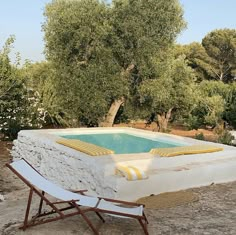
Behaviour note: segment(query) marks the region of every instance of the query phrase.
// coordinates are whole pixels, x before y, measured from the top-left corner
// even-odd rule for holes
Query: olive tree
[[[209,126],[213,128],[222,121],[224,117],[224,113],[226,109],[230,86],[220,81],[207,81],[205,80],[197,85],[198,95],[197,101],[192,110],[190,117],[188,121],[190,127],[194,129],[198,129],[200,127],[205,126]]]
[[[155,77],[154,58],[158,56],[161,57],[172,44],[178,34],[183,28],[185,24],[182,17],[183,13],[182,9],[178,1],[160,0],[161,1],[149,0],[142,0],[138,1],[130,0],[113,0],[111,9],[112,17],[111,21],[112,29],[112,36],[110,40],[110,45],[114,58],[120,66],[120,78],[127,81],[129,85],[129,94],[131,97],[136,94],[142,81]],[[110,126],[113,124],[117,111],[121,105],[125,102],[126,98],[121,93],[119,99],[112,99],[114,100],[104,122],[106,126]]]
[[[151,80],[147,80],[143,82],[139,89],[140,99],[141,104],[143,104],[147,111],[153,114],[158,126],[159,131],[163,132],[167,131],[168,125],[173,113],[177,113],[182,116],[184,116],[186,112],[190,112],[195,101],[195,85],[194,81],[195,75],[193,71],[186,63],[183,57],[180,57],[176,59],[169,59],[169,61],[160,63],[157,65],[160,67],[159,71],[162,71],[157,78]]]
[[[96,125],[101,121],[106,113],[112,98],[127,93],[124,83],[119,77],[120,66],[116,62],[113,57],[111,49],[107,45],[111,29],[109,21],[109,8],[105,3],[95,0],[68,1],[58,0],[47,5],[45,13],[46,19],[44,26],[47,58],[55,69],[56,75],[54,81],[56,92],[57,101],[63,109],[77,124]]]
[[[48,4],[45,11],[46,21],[43,27],[45,33],[46,49],[47,58],[55,67],[57,75],[54,82],[57,90],[58,99],[61,100],[61,106],[76,119],[80,122],[89,125],[99,125],[111,126],[118,110],[128,97],[134,95],[143,80],[153,77],[153,58],[159,55],[169,47],[174,41],[177,35],[185,25],[182,17],[183,13],[178,0],[141,0],[137,1],[131,0],[115,0],[109,5],[102,1],[96,0],[73,0],[69,1],[61,0],[55,0]]]

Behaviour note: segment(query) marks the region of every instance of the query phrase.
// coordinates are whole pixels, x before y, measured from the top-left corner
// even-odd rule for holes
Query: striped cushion
[[[56,141],[58,143],[74,149],[92,156],[96,156],[105,155],[114,154],[114,151],[89,143],[85,142],[75,139],[66,139],[62,138]]]
[[[161,148],[151,149],[150,153],[160,155],[158,156],[165,157],[171,157],[181,155],[190,154],[207,153],[221,151],[224,149],[222,148],[217,146],[211,145],[195,145],[191,146],[187,146],[168,148]]]
[[[126,179],[130,181],[137,180],[147,179],[148,177],[145,173],[145,172],[135,167],[131,166],[129,166],[117,165],[115,170],[115,174],[117,175],[121,175],[125,177],[126,177]]]

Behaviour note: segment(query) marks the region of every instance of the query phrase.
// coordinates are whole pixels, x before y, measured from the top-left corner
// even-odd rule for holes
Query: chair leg
[[[105,223],[105,219],[103,218],[99,212],[95,212],[100,219],[101,219],[103,223]]]
[[[82,210],[80,209],[78,204],[74,202],[75,203],[72,203],[79,212],[81,216],[82,216],[89,226],[93,231],[95,235],[99,235],[99,233],[97,229],[96,229],[88,218]]]
[[[148,220],[144,212],[143,211],[143,215],[145,219],[145,220],[147,223],[148,224],[149,224]]]
[[[33,190],[31,187],[28,199],[28,201],[26,210],[25,217],[24,221],[23,226],[22,226],[19,228],[25,230],[27,228],[28,224],[28,219],[31,205],[33,192]]]
[[[138,219],[140,224],[142,227],[144,231],[145,235],[149,235],[147,228],[147,223],[144,224],[142,220],[143,219]]]
[[[90,221],[87,216],[83,213],[81,213],[81,215],[90,227],[93,231],[95,235],[99,235],[99,232],[97,230]]]
[[[40,199],[40,200],[38,212],[38,215],[40,215],[42,210],[43,200],[42,196]],[[42,193],[43,197],[45,194],[45,193],[43,190]]]

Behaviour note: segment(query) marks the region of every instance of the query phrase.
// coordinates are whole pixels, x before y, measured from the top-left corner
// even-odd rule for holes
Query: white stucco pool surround
[[[42,175],[54,182],[68,189],[88,189],[88,194],[128,200],[135,200],[141,197],[164,192],[176,191],[189,188],[208,185],[214,183],[219,183],[232,181],[236,180],[236,149],[235,147],[183,137],[173,135],[130,128],[75,128],[71,129],[58,129],[28,130],[20,131],[12,149],[13,161],[24,158],[40,171]],[[91,156],[81,152],[57,143],[55,141],[62,137],[58,135],[88,134],[90,133],[124,133],[151,139],[156,139],[185,145],[204,144],[216,145],[224,148],[224,150],[219,152],[176,156],[177,157],[162,157],[148,153],[122,154],[114,154],[103,156]],[[132,181],[127,181],[126,178],[115,174],[115,168],[117,163],[127,166],[134,166],[144,171],[148,175],[148,179]]]

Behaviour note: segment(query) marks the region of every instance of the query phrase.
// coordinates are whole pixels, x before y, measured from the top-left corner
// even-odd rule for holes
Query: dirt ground
[[[149,222],[148,228],[150,235],[169,234],[184,235],[195,234],[216,235],[220,234],[235,235],[236,231],[236,181],[230,183],[220,184],[186,190],[189,193],[193,193],[198,196],[198,200],[181,205],[157,209],[145,209]],[[0,235],[13,235],[17,234],[22,235],[68,235],[72,234],[85,235],[91,235],[93,234],[87,225],[80,216],[75,216],[56,222],[37,226],[29,229],[24,232],[18,229],[23,220],[27,200],[28,190],[4,165],[11,160],[10,151],[12,144],[9,142],[4,142],[0,141],[0,193],[6,198],[2,203],[0,200]],[[137,222],[132,220],[115,218],[108,216],[105,217],[106,223],[102,224],[93,213],[88,215],[99,229],[101,235],[139,235],[144,234]],[[39,201],[36,200],[33,205],[33,211],[35,211]]]
[[[212,130],[201,129],[195,130],[188,130],[185,128],[181,126],[174,126],[170,128],[170,130],[169,134],[171,134],[188,137],[195,138],[196,134],[201,134],[201,132],[204,136],[205,140],[210,141],[215,141],[217,137]],[[118,124],[114,126],[120,127],[122,126],[129,127],[146,130],[150,131],[154,131],[158,128],[157,127],[156,123],[152,122],[154,123],[148,124],[148,125],[143,122],[134,122],[136,123],[122,124]]]

